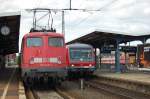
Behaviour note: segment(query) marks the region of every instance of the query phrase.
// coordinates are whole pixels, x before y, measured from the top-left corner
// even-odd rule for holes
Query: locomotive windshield
[[[34,47],[32,46],[37,47],[42,46],[42,38],[38,37],[29,37],[31,38],[27,38],[27,47]]]
[[[56,38],[49,38],[48,41],[49,46],[59,47],[63,47],[64,45],[63,38],[57,37],[58,38],[54,37]]]
[[[92,50],[91,49],[87,49],[83,48],[85,49],[81,48],[75,49],[71,48],[70,51],[70,60],[73,61],[93,61],[92,52]]]

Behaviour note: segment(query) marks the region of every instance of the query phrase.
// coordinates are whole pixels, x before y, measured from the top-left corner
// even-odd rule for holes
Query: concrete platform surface
[[[108,77],[113,78],[126,80],[130,81],[134,81],[146,83],[150,84],[150,72],[148,73],[147,71],[146,73],[142,72],[129,72],[121,73],[117,73],[113,72],[115,73],[109,72],[103,72],[99,70],[97,70],[97,72],[96,70],[94,74],[98,76],[104,77]]]
[[[0,69],[0,99],[26,99],[23,97],[19,97],[22,96],[24,93],[19,92],[23,89],[20,88],[21,84],[20,83],[19,76],[18,72],[16,68],[8,68],[4,69]]]

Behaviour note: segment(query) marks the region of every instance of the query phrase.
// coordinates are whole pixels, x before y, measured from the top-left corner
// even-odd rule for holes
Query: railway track
[[[28,88],[26,91],[26,93],[27,99],[76,99],[74,98],[67,93],[63,91],[58,88],[55,88],[43,90]]]
[[[149,99],[150,97],[150,95],[144,94],[137,91],[130,90],[116,86],[111,85],[109,84],[103,83],[98,80],[95,79],[91,81],[85,81],[85,85],[93,88],[100,92],[105,92],[110,94],[115,95],[120,98],[123,99]]]
[[[107,95],[111,95],[110,94],[102,92],[102,94],[97,91],[96,91],[92,89],[91,91],[91,88],[86,88],[85,90],[81,90],[79,87],[79,83],[73,82],[68,82],[70,83],[66,83],[71,85],[68,85],[72,87],[68,88],[68,86],[63,86],[57,87],[53,89],[48,89],[48,91],[46,87],[46,90],[44,87],[42,90],[36,89],[30,89],[26,90],[27,99],[100,99],[98,98],[102,99],[122,99],[123,98],[118,98],[118,97],[116,98],[116,96],[114,98],[114,95],[110,96]],[[113,98],[109,98],[111,97],[113,96]],[[74,86],[77,85],[76,87]]]
[[[131,90],[119,87],[120,86],[117,86],[101,82],[100,79],[95,79],[86,80],[83,82],[85,86],[84,86],[82,91],[79,87],[80,84],[79,81],[67,81],[60,86],[59,86],[55,88],[46,88],[40,89],[28,88],[26,91],[27,99],[100,99],[98,98],[103,99],[149,99],[150,95],[142,93],[138,91]]]
[[[65,92],[70,95],[71,95],[71,98],[70,97],[68,98],[64,98],[66,99],[126,99],[128,98],[117,97],[119,96],[114,96],[114,94],[106,93],[107,92],[102,92],[100,93],[99,91],[92,88],[86,87],[88,88],[84,88],[83,86],[83,90],[80,85],[81,83],[78,82],[80,81],[71,81],[70,84],[73,88],[68,89],[70,88],[63,88],[65,89],[61,88],[57,90],[63,90],[63,92]],[[75,85],[77,85],[76,87],[75,89]],[[67,87],[66,85],[65,87]]]

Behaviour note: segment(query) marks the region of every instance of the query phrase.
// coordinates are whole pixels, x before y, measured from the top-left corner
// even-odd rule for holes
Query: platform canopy
[[[19,12],[13,12],[11,13],[1,13],[0,16],[0,55],[4,55],[8,54],[17,53],[19,50],[19,35],[20,23],[20,19],[21,13]]]
[[[92,46],[96,48],[97,47],[99,47],[105,44],[111,45],[115,45],[117,40],[120,42],[118,43],[124,43],[132,41],[140,40],[142,41],[147,39],[150,38],[150,35],[142,35],[138,36],[130,35],[120,34],[108,32],[107,32],[96,31],[92,32],[86,35],[82,36],[67,43],[67,44],[76,43],[76,42],[81,43],[91,44]]]

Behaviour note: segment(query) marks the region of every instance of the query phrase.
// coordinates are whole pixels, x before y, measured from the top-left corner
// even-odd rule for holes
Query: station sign
[[[144,46],[144,59],[150,61],[150,46]]]
[[[112,53],[110,52],[115,50],[115,48],[113,47],[102,47],[101,49],[101,53]]]
[[[137,47],[129,46],[122,46],[121,49],[121,51],[126,52],[137,52]]]
[[[125,46],[120,46],[119,49],[120,51],[127,52],[135,52],[133,53],[137,52],[137,47]],[[111,53],[111,51],[115,51],[116,50],[115,47],[102,47],[101,49],[101,53]]]

